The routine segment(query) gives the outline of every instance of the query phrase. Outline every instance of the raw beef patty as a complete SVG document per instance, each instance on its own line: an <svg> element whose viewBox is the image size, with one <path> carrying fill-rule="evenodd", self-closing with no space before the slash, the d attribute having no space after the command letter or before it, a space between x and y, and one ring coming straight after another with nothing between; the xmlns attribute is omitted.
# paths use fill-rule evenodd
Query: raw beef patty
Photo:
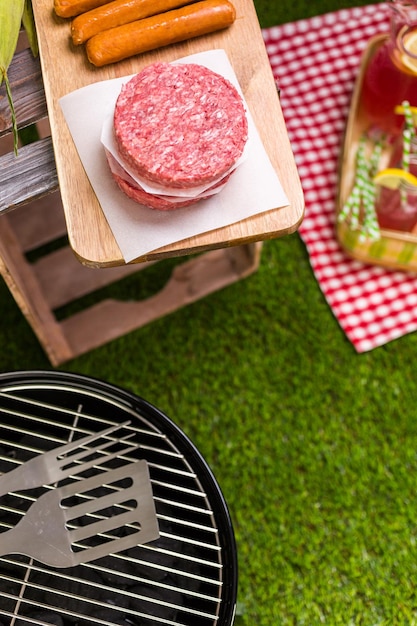
<svg viewBox="0 0 417 626"><path fill-rule="evenodd" d="M203 66L195 64L182 64L156 63L148 66L123 86L115 107L114 127L117 146L121 156L137 175L147 181L171 188L191 188L216 182L226 175L241 156L248 136L248 124L242 99L233 85L223 77Z"/></svg>

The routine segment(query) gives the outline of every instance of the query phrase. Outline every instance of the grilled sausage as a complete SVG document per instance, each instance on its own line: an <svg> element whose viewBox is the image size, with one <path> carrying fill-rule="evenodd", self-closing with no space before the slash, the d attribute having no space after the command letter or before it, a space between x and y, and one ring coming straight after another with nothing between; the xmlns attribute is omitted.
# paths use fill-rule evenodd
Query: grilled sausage
<svg viewBox="0 0 417 626"><path fill-rule="evenodd" d="M73 17L90 10L103 5L111 1L109 0L54 0L54 7L55 13L59 16L64 18L68 18Z"/></svg>
<svg viewBox="0 0 417 626"><path fill-rule="evenodd" d="M71 28L71 34L73 43L77 45L81 44L100 32L173 9L192 3L195 0L114 0L97 8L79 15L72 21Z"/></svg>
<svg viewBox="0 0 417 626"><path fill-rule="evenodd" d="M101 66L119 61L126 58L167 45L183 41L228 27L233 23L236 17L235 7L227 0L202 0L191 5L133 22L99 33L87 41L86 45L87 57L94 66Z"/></svg>

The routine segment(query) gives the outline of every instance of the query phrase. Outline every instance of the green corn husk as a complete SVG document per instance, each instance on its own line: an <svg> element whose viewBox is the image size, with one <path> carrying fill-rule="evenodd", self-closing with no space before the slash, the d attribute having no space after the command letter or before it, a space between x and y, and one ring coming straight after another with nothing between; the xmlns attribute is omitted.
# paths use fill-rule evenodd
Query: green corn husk
<svg viewBox="0 0 417 626"><path fill-rule="evenodd" d="M15 53L19 35L23 19L25 20L24 26L27 33L31 48L33 53L37 55L37 47L35 30L32 11L31 0L0 0L0 85L5 81L6 93L11 112L12 120L15 154L17 154L18 144L18 135L17 124L11 91L8 76L8 69Z"/></svg>
<svg viewBox="0 0 417 626"><path fill-rule="evenodd" d="M32 4L31 0L25 0L22 17L22 23L27 35L30 48L34 57L38 56L38 44L34 20Z"/></svg>

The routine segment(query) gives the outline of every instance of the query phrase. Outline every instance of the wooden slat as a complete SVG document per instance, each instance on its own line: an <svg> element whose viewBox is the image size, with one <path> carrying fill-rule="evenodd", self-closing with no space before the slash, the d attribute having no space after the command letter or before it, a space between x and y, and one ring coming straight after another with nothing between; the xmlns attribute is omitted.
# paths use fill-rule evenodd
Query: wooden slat
<svg viewBox="0 0 417 626"><path fill-rule="evenodd" d="M42 288L46 299L51 309L56 309L83 296L115 282L125 277L148 267L152 262L135 265L118 266L104 270L95 269L86 267L79 263L69 246L66 246L50 253L33 263L33 269Z"/></svg>
<svg viewBox="0 0 417 626"><path fill-rule="evenodd" d="M30 50L26 48L15 54L8 72L9 76L18 126L20 128L25 127L47 116L47 110L39 58L34 58ZM5 87L4 83L0 88L0 137L5 134L11 131L12 122L10 109L7 101Z"/></svg>
<svg viewBox="0 0 417 626"><path fill-rule="evenodd" d="M16 235L24 252L28 252L39 248L51 242L66 237L67 234L64 215L59 191L57 191L25 205L22 210L10 211L7 213L10 224Z"/></svg>
<svg viewBox="0 0 417 626"><path fill-rule="evenodd" d="M1 182L0 189L0 214L53 191L58 188L58 181L51 138L47 137L28 145L19 148L17 157L13 152L3 155L0 159Z"/></svg>
<svg viewBox="0 0 417 626"><path fill-rule="evenodd" d="M61 325L74 354L82 354L133 330L169 314L237 281L250 275L258 269L262 244L258 242L250 245L218 250L213 250L177 266L165 286L156 294L141 301L124 302L107 299L62 321Z"/></svg>

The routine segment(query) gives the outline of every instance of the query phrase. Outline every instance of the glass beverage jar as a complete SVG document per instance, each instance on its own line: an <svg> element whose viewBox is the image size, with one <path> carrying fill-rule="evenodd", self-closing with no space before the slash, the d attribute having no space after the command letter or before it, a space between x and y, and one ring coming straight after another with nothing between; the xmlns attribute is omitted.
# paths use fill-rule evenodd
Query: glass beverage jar
<svg viewBox="0 0 417 626"><path fill-rule="evenodd" d="M377 199L375 208L380 228L412 233L417 223L417 189L404 183L400 189L395 189L381 188ZM415 166L417 170L417 162Z"/></svg>
<svg viewBox="0 0 417 626"><path fill-rule="evenodd" d="M379 48L371 59L363 79L361 98L361 106L369 119L370 125L378 128L386 133L397 134L401 129L401 121L394 111L396 105L400 104L404 100L408 100L411 106L417 106L417 0L388 0L391 14L390 23L390 34L386 42Z"/></svg>
<svg viewBox="0 0 417 626"><path fill-rule="evenodd" d="M416 226L417 222L417 186L408 181L406 176L404 175L398 188L394 189L385 187L381 187L377 196L375 204L375 210L380 228L407 232L412 232ZM400 134L395 143L389 167L401 169L402 164L403 142L403 138ZM413 137L411 141L408 172L417 177L417 138Z"/></svg>

